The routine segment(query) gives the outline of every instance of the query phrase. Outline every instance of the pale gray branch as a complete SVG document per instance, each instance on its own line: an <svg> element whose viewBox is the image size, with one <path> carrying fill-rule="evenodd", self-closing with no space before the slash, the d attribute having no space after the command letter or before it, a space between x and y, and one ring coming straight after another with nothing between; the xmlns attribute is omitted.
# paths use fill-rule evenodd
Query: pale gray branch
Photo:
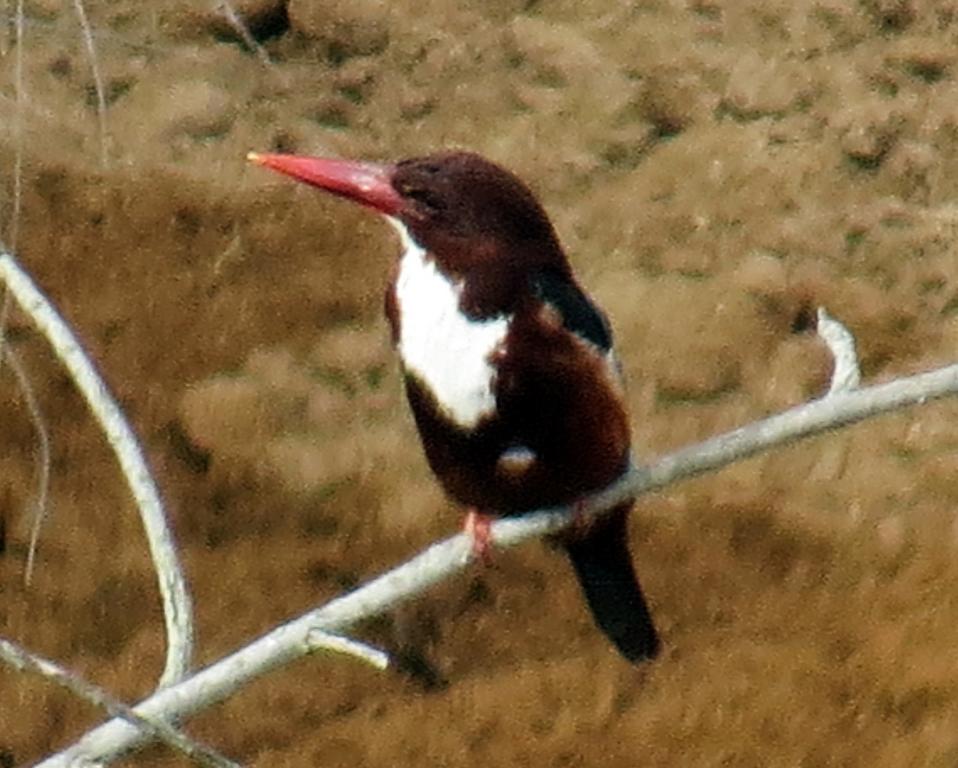
<svg viewBox="0 0 958 768"><path fill-rule="evenodd" d="M239 765L224 756L184 735L165 722L148 719L137 713L127 705L104 690L49 660L26 650L8 640L0 638L0 659L17 669L35 673L54 682L94 705L107 711L110 715L123 719L150 737L163 743L204 765L216 768L239 768Z"/></svg>
<svg viewBox="0 0 958 768"><path fill-rule="evenodd" d="M46 337L90 407L114 451L140 511L153 561L156 566L166 625L168 646L165 666L159 686L171 684L183 678L190 668L193 642L193 625L191 601L172 536L167 524L158 490L150 473L141 448L132 430L93 364L68 326L28 275L10 254L0 252L0 281L4 282L18 303Z"/></svg>
<svg viewBox="0 0 958 768"><path fill-rule="evenodd" d="M634 468L614 484L573 509L544 510L495 522L491 528L492 541L501 548L561 530L581 514L596 514L624 500L757 454L764 450L900 408L958 393L958 364L937 370L876 386L834 394L749 425L669 455L643 467ZM339 633L363 620L391 609L460 571L472 560L473 550L470 538L462 533L434 545L407 562L355 590L276 629L176 685L157 692L135 708L144 715L166 719L180 719L216 703L258 677L311 651L310 632ZM144 736L123 720L113 720L87 733L76 744L40 764L48 768L69 766L77 759L110 760L144 742Z"/></svg>
<svg viewBox="0 0 958 768"><path fill-rule="evenodd" d="M854 336L843 324L828 314L824 308L819 308L817 312L817 333L823 339L832 355L834 362L834 367L829 388L828 394L856 389L860 384L860 373Z"/></svg>

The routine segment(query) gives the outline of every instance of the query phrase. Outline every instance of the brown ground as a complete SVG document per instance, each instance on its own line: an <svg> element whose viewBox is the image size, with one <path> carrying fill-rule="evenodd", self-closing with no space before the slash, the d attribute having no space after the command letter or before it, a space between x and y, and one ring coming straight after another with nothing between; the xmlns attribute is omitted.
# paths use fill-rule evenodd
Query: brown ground
<svg viewBox="0 0 958 768"><path fill-rule="evenodd" d="M472 3L351 0L289 2L289 26L282 1L243 3L274 64L268 69L233 41L227 27L185 1L101 0L87 5L109 101L109 166L103 170L90 67L70 2L32 0L26 22L24 195L18 255L77 328L143 439L171 512L197 605L199 661L205 662L406 557L459 523L427 474L404 408L379 309L386 268L397 247L387 229L368 215L243 163L247 149L281 149L386 159L453 146L471 147L518 171L540 192L585 283L612 316L627 376L639 453L653 456L818 394L828 362L800 321L811 306L824 305L856 331L869 381L929 368L958 358L958 47L958 4L931 0L697 0ZM668 650L660 660L635 670L618 659L590 625L565 562L542 545L500 555L495 566L437 590L396 622L367 629L380 642L421 642L450 683L438 693L342 659L310 659L264 680L189 724L189 731L250 765L954 766L958 761L957 401L916 409L770 454L643 501L632 525L633 548ZM8 367L0 373L0 519L7 531L0 563L0 632L133 700L147 692L161 667L161 615L138 518L105 443L39 334L17 313L9 337L27 365L53 437L52 510L33 587L21 584L36 467L34 434ZM102 715L50 685L0 669L0 765L25 763L69 743ZM5 32L0 61L5 118L0 126L3 220L12 212L15 122L12 35ZM156 748L128 760L131 765L182 765L186 761Z"/></svg>

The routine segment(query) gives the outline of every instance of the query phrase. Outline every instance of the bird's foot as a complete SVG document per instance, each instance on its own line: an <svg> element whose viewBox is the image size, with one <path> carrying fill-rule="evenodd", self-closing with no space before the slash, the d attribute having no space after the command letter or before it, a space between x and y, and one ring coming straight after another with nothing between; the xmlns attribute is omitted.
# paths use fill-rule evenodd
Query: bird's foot
<svg viewBox="0 0 958 768"><path fill-rule="evenodd" d="M570 535L574 538L580 538L585 536L592 527L592 519L585 514L589 504L585 498L581 498L574 501L571 505L572 517L568 530Z"/></svg>
<svg viewBox="0 0 958 768"><path fill-rule="evenodd" d="M465 532L472 538L472 554L475 559L481 561L485 566L490 566L493 560L492 555L491 530L492 516L485 514L474 508L470 508L466 515L463 527Z"/></svg>

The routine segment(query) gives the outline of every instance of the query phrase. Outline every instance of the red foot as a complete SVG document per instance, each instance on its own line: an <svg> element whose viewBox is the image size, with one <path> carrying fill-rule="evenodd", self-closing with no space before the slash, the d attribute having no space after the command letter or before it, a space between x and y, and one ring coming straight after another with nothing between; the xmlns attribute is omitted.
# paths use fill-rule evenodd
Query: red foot
<svg viewBox="0 0 958 768"><path fill-rule="evenodd" d="M474 558L481 561L485 566L492 565L491 524L494 517L482 513L471 507L467 512L463 527L465 532L472 537L472 551Z"/></svg>
<svg viewBox="0 0 958 768"><path fill-rule="evenodd" d="M544 541L548 546L558 547L571 545L582 541L587 538L592 530L595 521L593 515L587 515L586 511L589 507L589 503L584 496L568 502L568 507L571 513L569 523L564 529L545 537Z"/></svg>
<svg viewBox="0 0 958 768"><path fill-rule="evenodd" d="M568 529L570 535L574 538L584 537L589 531L592 525L592 520L584 515L587 505L586 499L578 499L572 503L572 520Z"/></svg>

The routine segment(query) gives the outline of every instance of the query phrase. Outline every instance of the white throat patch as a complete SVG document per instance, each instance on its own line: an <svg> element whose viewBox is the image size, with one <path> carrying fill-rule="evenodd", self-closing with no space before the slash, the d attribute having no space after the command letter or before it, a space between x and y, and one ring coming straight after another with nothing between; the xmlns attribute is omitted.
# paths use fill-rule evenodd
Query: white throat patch
<svg viewBox="0 0 958 768"><path fill-rule="evenodd" d="M405 369L419 378L432 393L444 414L462 428L474 428L481 419L495 410L495 397L492 389L495 371L489 360L491 354L505 339L511 317L504 315L482 321L469 319L458 308L463 285L446 277L409 234L403 223L391 217L386 217L400 234L403 248L396 286L396 297L401 319L398 349Z"/></svg>

